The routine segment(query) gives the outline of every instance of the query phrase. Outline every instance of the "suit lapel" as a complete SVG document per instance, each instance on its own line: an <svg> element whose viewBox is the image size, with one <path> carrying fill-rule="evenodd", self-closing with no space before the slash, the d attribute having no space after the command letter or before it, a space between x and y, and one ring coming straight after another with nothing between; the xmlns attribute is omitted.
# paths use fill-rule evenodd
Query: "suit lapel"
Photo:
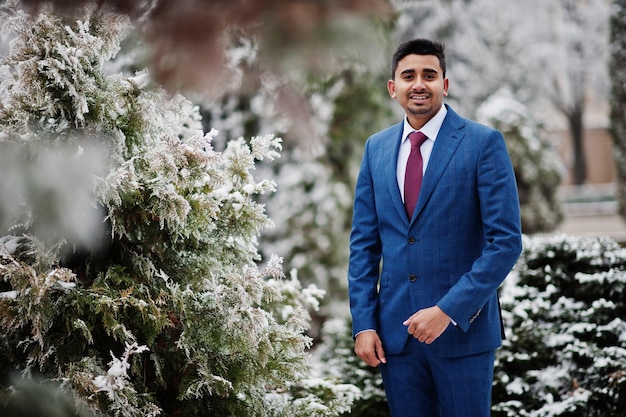
<svg viewBox="0 0 626 417"><path fill-rule="evenodd" d="M385 153L383 161L394 161L385 166L385 181L389 190L393 205L398 214L408 226L408 219L398 184L397 177L397 162L400 146L402 139L403 123L397 124L395 129L392 129L388 138L390 145L386 147L384 151Z"/></svg>
<svg viewBox="0 0 626 417"><path fill-rule="evenodd" d="M464 128L465 124L462 119L448 106L448 112L436 139L430 157L426 171L424 175L422 186L413 217L412 222L420 215L428 201L436 185L437 184L464 136Z"/></svg>

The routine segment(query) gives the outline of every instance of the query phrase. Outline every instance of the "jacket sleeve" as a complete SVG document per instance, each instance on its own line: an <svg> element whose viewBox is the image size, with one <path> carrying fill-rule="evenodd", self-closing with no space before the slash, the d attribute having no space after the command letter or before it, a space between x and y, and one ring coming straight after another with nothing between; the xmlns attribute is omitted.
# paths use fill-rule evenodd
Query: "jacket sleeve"
<svg viewBox="0 0 626 417"><path fill-rule="evenodd" d="M489 298L494 297L498 288L511 270L520 255L522 247L519 200L514 173L504 139L500 132L490 129L480 146L476 167L477 173L476 184L483 232L486 243L480 255L475 261L470 270L461 277L440 300L437 305L452 318L463 331L467 331Z"/></svg>
<svg viewBox="0 0 626 417"><path fill-rule="evenodd" d="M364 330L379 330L376 316L378 301L378 290L377 290L381 257L381 245L375 203L374 187L369 162L372 156L371 141L367 141L355 189L352 226L350 241L350 254L348 272L348 278L350 305L353 322L353 336Z"/></svg>

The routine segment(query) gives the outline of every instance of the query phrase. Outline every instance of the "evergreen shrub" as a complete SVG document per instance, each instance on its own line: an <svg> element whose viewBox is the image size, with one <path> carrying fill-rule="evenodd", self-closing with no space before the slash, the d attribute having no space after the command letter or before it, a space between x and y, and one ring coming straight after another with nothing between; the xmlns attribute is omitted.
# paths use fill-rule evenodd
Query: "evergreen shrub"
<svg viewBox="0 0 626 417"><path fill-rule="evenodd" d="M502 348L498 350L493 395L493 417L622 417L626 415L626 250L609 237L579 237L557 234L549 236L525 237L523 252L517 265L502 290L502 305L507 337Z"/></svg>
<svg viewBox="0 0 626 417"><path fill-rule="evenodd" d="M272 224L257 196L276 191L272 179L257 179L251 174L259 160L271 161L280 156L281 140L271 135L229 140L224 152L216 152L211 144L218 131L203 132L198 107L182 96L166 92L153 82L149 72L106 74L104 65L120 51L120 42L132 29L128 19L92 5L69 16L57 16L43 5L36 16L22 12L13 0L1 9L4 31L13 33L10 51L0 64L0 175L4 197L0 212L0 308L0 404L10 408L24 383L39 381L56 383L69 393L79 409L113 417L188 416L331 417L349 409L355 388L309 377L310 315L324 293L313 286L303 288L295 272L285 277L280 256L260 257L258 245L259 232Z"/></svg>

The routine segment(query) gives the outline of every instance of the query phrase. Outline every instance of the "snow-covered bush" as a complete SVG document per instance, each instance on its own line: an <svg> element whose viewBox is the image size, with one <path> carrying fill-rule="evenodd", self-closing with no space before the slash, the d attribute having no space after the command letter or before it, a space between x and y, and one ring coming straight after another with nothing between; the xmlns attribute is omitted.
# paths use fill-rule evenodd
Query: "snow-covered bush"
<svg viewBox="0 0 626 417"><path fill-rule="evenodd" d="M129 76L104 74L103 64L115 55L130 25L126 19L89 7L69 19L45 12L33 17L8 6L3 11L4 29L14 30L11 50L0 66L0 141L3 157L22 163L2 165L2 180L29 174L0 213L7 234L0 240L0 387L7 396L12 390L8 375L17 370L24 378L37 374L64 384L83 405L112 416L332 416L348 410L352 397L350 387L306 378L309 368L307 349L312 341L304 333L322 294L312 286L303 290L295 273L284 281L281 259L272 255L261 269L257 235L272 223L255 197L275 190L272 179L257 180L250 174L259 160L271 161L280 155L281 140L271 135L229 141L222 154L211 147L217 131L202 133L199 109L182 96L171 96L152 84L146 71ZM51 163L40 166L51 155ZM23 168L17 175L9 170Z"/></svg>
<svg viewBox="0 0 626 417"><path fill-rule="evenodd" d="M322 333L322 342L314 352L314 358L320 365L321 372L324 377L346 384L352 384L358 388L358 392L352 405L350 412L345 414L354 417L389 417L390 415L383 386L382 377L378 368L371 368L354 354L354 342L352 336L351 320L344 317L336 317L325 322Z"/></svg>
<svg viewBox="0 0 626 417"><path fill-rule="evenodd" d="M302 282L313 283L327 292L315 316L310 335L317 337L325 319L348 313L346 276L354 185L365 141L370 134L399 119L392 115L391 104L385 85L388 76L386 68L378 72L353 60L344 63L340 72L293 77L289 80L270 79L260 84L254 92L234 90L226 93L219 100L203 102L204 119L221 131L232 132L235 136L249 134L255 129L278 132L284 140L281 159L270 164L258 163L256 172L274 176L279 192L261 196L271 219L277 219L275 227L264 231L260 239L262 254L280 253L287 269L297 268ZM281 96L281 89L295 84L299 87L296 107L309 109L304 120L302 115L287 119L278 102ZM236 54L246 58L244 71L247 66L263 66L255 56L254 42L242 42L243 51Z"/></svg>
<svg viewBox="0 0 626 417"><path fill-rule="evenodd" d="M493 416L512 417L592 416L613 417L626 417L626 250L609 238L584 238L558 234L551 236L525 237L523 252L514 271L505 283L502 293L502 304L507 336L503 348L498 351L493 396Z"/></svg>

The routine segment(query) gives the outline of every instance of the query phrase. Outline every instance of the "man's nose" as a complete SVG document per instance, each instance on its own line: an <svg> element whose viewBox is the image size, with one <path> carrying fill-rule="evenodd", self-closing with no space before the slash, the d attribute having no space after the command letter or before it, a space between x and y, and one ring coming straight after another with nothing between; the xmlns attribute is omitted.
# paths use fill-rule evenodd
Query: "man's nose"
<svg viewBox="0 0 626 417"><path fill-rule="evenodd" d="M414 80L412 85L413 89L421 89L423 86L424 88L424 81L422 77L420 76L416 76Z"/></svg>

